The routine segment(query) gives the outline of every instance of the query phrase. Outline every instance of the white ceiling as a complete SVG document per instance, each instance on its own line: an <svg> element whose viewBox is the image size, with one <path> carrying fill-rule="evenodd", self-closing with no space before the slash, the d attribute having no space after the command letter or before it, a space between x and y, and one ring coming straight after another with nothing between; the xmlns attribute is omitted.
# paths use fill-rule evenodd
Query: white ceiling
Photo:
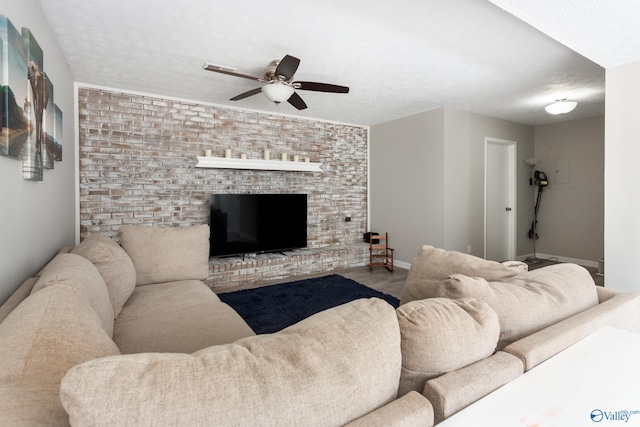
<svg viewBox="0 0 640 427"><path fill-rule="evenodd" d="M363 125L371 125L439 107L460 109L532 125L604 115L604 69L590 60L604 60L599 64L617 63L625 59L607 59L598 47L584 41L598 38L576 21L571 27L561 26L583 3L597 9L603 1L566 1L575 6L551 21L546 21L560 1L491 0L514 15L485 0L397 0L393 2L362 0L300 0L286 5L254 0L156 0L152 1L111 0L40 0L77 82L267 112L286 114ZM202 70L205 62L235 67L240 72L259 76L270 60L282 58L286 53L302 59L295 79L350 86L349 95L298 91L310 108L299 112L287 103L276 107L261 94L236 102L227 99L258 86L257 82ZM575 111L565 116L549 116L542 107L563 96L580 103ZM577 27L584 36L569 46L592 59L586 58L514 16L533 24L550 22L544 30L564 43L572 40ZM640 53L640 38L636 38L633 53ZM636 0L615 0L635 6Z"/></svg>
<svg viewBox="0 0 640 427"><path fill-rule="evenodd" d="M490 0L490 1L579 53L606 68L610 68L640 60L640 1L636 0L535 0Z"/></svg>

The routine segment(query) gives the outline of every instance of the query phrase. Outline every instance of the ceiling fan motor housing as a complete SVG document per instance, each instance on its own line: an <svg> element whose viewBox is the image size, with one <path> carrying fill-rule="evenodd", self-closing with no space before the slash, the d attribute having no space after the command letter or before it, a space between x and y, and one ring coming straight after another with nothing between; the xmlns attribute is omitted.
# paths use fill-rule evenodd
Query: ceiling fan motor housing
<svg viewBox="0 0 640 427"><path fill-rule="evenodd" d="M281 77L276 76L275 72L280 62L279 58L275 60L272 60L269 64L265 69L263 73L263 76L266 81L283 80L284 82L285 78L284 76L279 76Z"/></svg>

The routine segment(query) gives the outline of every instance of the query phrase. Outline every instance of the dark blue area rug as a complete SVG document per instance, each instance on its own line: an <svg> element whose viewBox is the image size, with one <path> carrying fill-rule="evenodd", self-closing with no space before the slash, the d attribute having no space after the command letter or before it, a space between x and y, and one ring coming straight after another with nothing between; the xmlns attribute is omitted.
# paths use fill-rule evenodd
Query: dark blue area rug
<svg viewBox="0 0 640 427"><path fill-rule="evenodd" d="M376 297L386 301L396 309L399 304L399 300L392 296L370 288L350 279L337 275L330 275L321 277L262 287L258 288L218 294L221 300L234 308L253 330L257 334L264 334L276 332L316 313L348 302L356 299Z"/></svg>

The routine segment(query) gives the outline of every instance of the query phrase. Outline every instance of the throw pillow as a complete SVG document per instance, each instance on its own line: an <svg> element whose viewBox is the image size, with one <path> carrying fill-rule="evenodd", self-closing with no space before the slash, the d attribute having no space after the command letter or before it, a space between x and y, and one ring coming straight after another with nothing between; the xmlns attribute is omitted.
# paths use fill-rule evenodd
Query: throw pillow
<svg viewBox="0 0 640 427"><path fill-rule="evenodd" d="M438 288L437 294L441 297L454 298L468 297L483 300L497 313L500 324L500 339L498 343L498 349L548 326L598 304L597 291L592 277L586 269L578 265L566 263L537 269L499 282L489 282L482 278L470 277L460 274L453 275L442 283Z"/></svg>
<svg viewBox="0 0 640 427"><path fill-rule="evenodd" d="M417 256L413 259L401 297L401 304L420 299L437 297L435 290L448 276L457 273L475 277L481 277L492 281L505 279L527 271L528 267L526 263L515 261L508 261L503 263L487 260L468 254L436 248L426 244L420 250Z"/></svg>
<svg viewBox="0 0 640 427"><path fill-rule="evenodd" d="M400 327L402 356L402 373L400 381L399 397L413 390L422 393L426 382L447 372L458 369L494 354L500 331L500 327L497 314L485 303L477 299L465 298L457 300L442 298L435 298L413 301L401 306L396 310Z"/></svg>
<svg viewBox="0 0 640 427"><path fill-rule="evenodd" d="M114 318L117 318L123 306L133 292L136 282L136 275L135 268L130 258L124 250L114 241L109 237L99 234L92 234L87 237L77 246L71 250L71 253L77 254L86 258L94 264L105 281L113 309L114 313Z"/></svg>
<svg viewBox="0 0 640 427"><path fill-rule="evenodd" d="M209 270L209 225L200 225L183 228L124 225L119 228L121 239L121 244L131 259L135 267L137 280L135 285L140 285L192 279L203 280L208 278Z"/></svg>
<svg viewBox="0 0 640 427"><path fill-rule="evenodd" d="M395 310L386 302L376 298L357 300L319 313L276 333L245 338L230 344L211 347L191 354L147 353L103 358L76 366L66 374L61 386L61 400L68 413L71 425L86 425L98 422L103 425L248 425L313 426L344 425L396 399L401 366L400 335Z"/></svg>
<svg viewBox="0 0 640 427"><path fill-rule="evenodd" d="M39 279L32 289L30 296L46 287L63 285L71 287L89 302L101 320L104 329L110 338L113 337L114 319L113 309L105 282L96 267L87 259L79 255L67 253L63 253L58 255L50 262L43 269Z"/></svg>

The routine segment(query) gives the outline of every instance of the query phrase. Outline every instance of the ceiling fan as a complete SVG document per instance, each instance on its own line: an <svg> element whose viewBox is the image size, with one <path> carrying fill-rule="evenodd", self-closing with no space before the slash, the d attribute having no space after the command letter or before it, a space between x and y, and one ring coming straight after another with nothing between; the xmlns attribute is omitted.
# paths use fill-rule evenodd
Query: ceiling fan
<svg viewBox="0 0 640 427"><path fill-rule="evenodd" d="M237 72L232 68L206 63L203 68L206 70L253 80L267 84L262 86L240 94L229 100L235 101L240 100L257 94L261 92L271 101L277 105L282 102L286 101L300 111L308 107L295 90L305 90L322 92L341 93L349 93L349 87L330 84L305 81L293 81L293 77L300 63L300 59L286 54L281 60L273 60L264 71L262 77L258 77Z"/></svg>

